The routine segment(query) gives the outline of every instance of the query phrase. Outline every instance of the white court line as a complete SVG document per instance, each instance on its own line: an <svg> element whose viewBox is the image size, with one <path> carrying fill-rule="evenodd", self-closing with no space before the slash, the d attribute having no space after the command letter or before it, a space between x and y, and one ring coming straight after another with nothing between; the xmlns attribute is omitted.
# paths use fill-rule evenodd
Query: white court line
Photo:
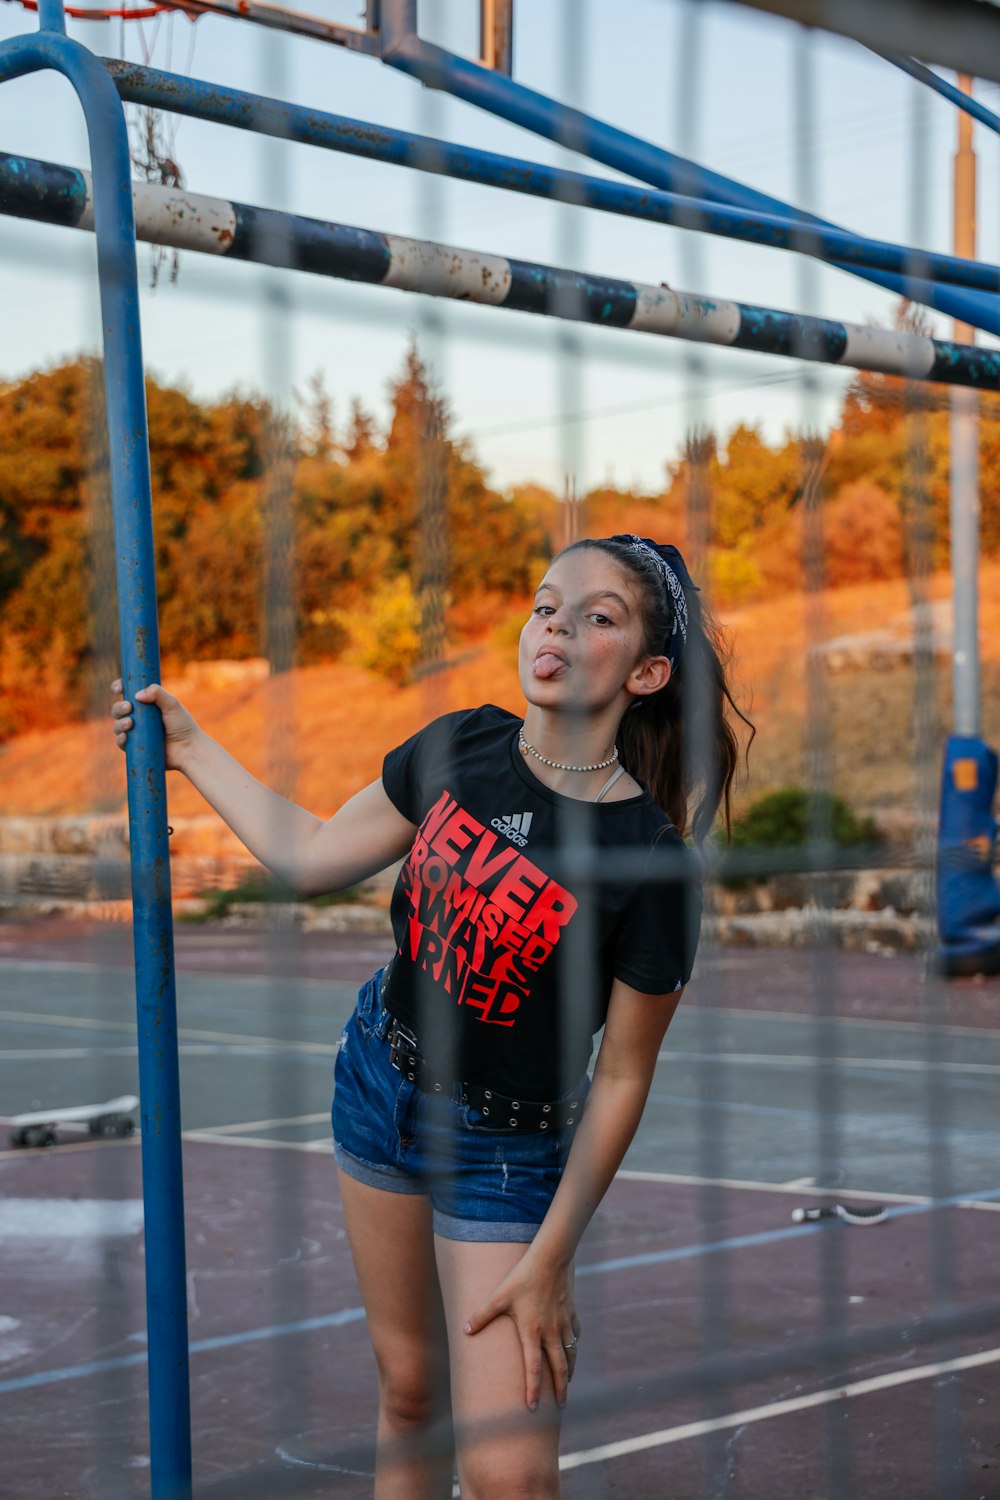
<svg viewBox="0 0 1000 1500"><path fill-rule="evenodd" d="M856 1189L842 1186L830 1187L817 1186L808 1179L799 1179L789 1182L771 1182L751 1180L709 1178L693 1175L664 1173L629 1169L620 1169L616 1176L620 1179L658 1184L712 1187L759 1192L790 1194L796 1196L808 1195L827 1198L834 1196L840 1201L856 1199L893 1203L910 1204L931 1203L935 1200L925 1195L912 1195ZM958 1207L1000 1211L1000 1203L983 1200L970 1200L953 1205Z"/></svg>
<svg viewBox="0 0 1000 1500"><path fill-rule="evenodd" d="M831 1016L822 1020L835 1026L870 1027L924 1033L933 1029L933 1034L991 1038L1000 1042L1000 1028L975 1027L950 1024L861 1017ZM745 1019L749 1018L809 1024L815 1026L818 1019L815 1015L789 1011L744 1008L732 1006L705 1006L701 1013ZM0 956L0 970L72 972L78 970L93 970L105 973L110 966L98 962L12 959ZM215 971L185 969L178 971L192 978L232 980L233 976ZM239 981L257 985L274 985L274 977L254 974L238 975ZM291 982L304 987L325 985L325 981L298 977ZM681 1014L689 1017L698 1006L696 987L690 1002ZM728 961L727 968L737 968L741 960L735 958ZM338 981L348 988L354 988L352 981ZM127 965L113 967L130 973ZM691 983L696 986L702 980L697 977ZM378 953L373 949L374 960L379 961ZM707 984L710 980L707 974L702 981ZM0 1012L0 1019L9 1013Z"/></svg>
<svg viewBox="0 0 1000 1500"><path fill-rule="evenodd" d="M572 1469L625 1456L629 1454L796 1412L866 1395L914 1382L985 1366L1000 1361L1000 1348L993 1349L867 1379L825 1390L748 1409L716 1418L693 1422L566 1455L560 1459L560 1469Z"/></svg>
<svg viewBox="0 0 1000 1500"><path fill-rule="evenodd" d="M201 1136L208 1134L217 1135L230 1135L248 1131L324 1122L330 1122L330 1109L322 1112L307 1114L294 1117L267 1119L226 1124L191 1133Z"/></svg>
<svg viewBox="0 0 1000 1500"><path fill-rule="evenodd" d="M693 1052L680 1048L675 1052L665 1051L658 1054L658 1062L704 1061L714 1063L734 1063L770 1067L819 1067L838 1066L917 1073L947 1072L992 1075L1000 1075L1000 1064L971 1062L945 1061L928 1062L920 1059L894 1059L869 1056L855 1057L817 1053L799 1055L720 1052L716 1053Z"/></svg>
<svg viewBox="0 0 1000 1500"><path fill-rule="evenodd" d="M747 1019L762 1017L770 1020L785 1021L816 1026L819 1022L832 1028L856 1026L864 1028L878 1028L907 1031L925 1034L930 1030L935 1035L947 1035L991 1038L1000 1042L1000 1028L977 1027L925 1022L836 1015L820 1017L810 1013L748 1009L744 1008L706 1005L700 1013ZM696 991L692 991L692 1003L684 1014L689 1016L697 1006Z"/></svg>
<svg viewBox="0 0 1000 1500"><path fill-rule="evenodd" d="M306 1041L202 1030L179 1026L176 1034L180 1040L212 1041L236 1046L247 1045L272 1050L290 1050L323 1055L335 1056L339 1051L339 1043L319 1043ZM69 1016L1 1010L0 1020L91 1030L122 1032L134 1036L138 1033L135 1023L123 1021L119 1022Z"/></svg>
<svg viewBox="0 0 1000 1500"><path fill-rule="evenodd" d="M213 1131L192 1130L183 1132L183 1140L201 1143L216 1144L229 1147L249 1147L254 1149L317 1152L328 1149L332 1153L332 1138L328 1136L305 1142L282 1141L270 1139L217 1134Z"/></svg>
<svg viewBox="0 0 1000 1500"><path fill-rule="evenodd" d="M903 1204L929 1204L936 1201L925 1195L913 1195L855 1189L846 1187L825 1188L800 1181L781 1183L736 1179L721 1179L620 1168L615 1180L643 1182L653 1184L710 1187L826 1198L834 1196L840 1201L854 1199ZM203 1130L184 1131L183 1139L230 1146L248 1145L256 1149L296 1150L314 1152L326 1149L332 1143L329 1136L307 1142L286 1142L219 1133L252 1126L213 1127ZM1000 1201L971 1200L953 1204L958 1208L1000 1212ZM310 1118L327 1121L328 1113L312 1117L303 1117L303 1123ZM268 1122L256 1122L259 1129Z"/></svg>

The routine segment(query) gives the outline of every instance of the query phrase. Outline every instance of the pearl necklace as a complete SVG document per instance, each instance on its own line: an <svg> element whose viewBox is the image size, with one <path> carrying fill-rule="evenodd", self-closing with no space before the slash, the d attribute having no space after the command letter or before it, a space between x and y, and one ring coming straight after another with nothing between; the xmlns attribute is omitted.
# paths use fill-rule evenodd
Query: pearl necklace
<svg viewBox="0 0 1000 1500"><path fill-rule="evenodd" d="M519 733L518 742L520 753L525 757L531 755L547 766L554 769L573 772L590 772L604 769L611 765L618 759L619 753L618 746L614 745L611 755L606 759L600 762L588 765L573 765L558 762L548 759L527 742L522 729Z"/></svg>

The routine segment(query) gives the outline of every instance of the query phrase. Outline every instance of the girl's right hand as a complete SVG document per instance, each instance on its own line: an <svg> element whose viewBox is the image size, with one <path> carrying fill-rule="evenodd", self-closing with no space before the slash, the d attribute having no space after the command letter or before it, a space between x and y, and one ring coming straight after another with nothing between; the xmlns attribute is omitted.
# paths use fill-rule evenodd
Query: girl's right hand
<svg viewBox="0 0 1000 1500"><path fill-rule="evenodd" d="M158 684L151 684L135 692L136 701L145 705L155 705L160 709L163 721L165 744L165 763L167 769L181 769L184 757L198 731L198 725L193 717L177 698ZM129 732L134 726L132 703L120 698L113 705L111 711L116 742L121 750L125 750ZM123 691L123 681L117 678L111 685L112 692L119 694Z"/></svg>

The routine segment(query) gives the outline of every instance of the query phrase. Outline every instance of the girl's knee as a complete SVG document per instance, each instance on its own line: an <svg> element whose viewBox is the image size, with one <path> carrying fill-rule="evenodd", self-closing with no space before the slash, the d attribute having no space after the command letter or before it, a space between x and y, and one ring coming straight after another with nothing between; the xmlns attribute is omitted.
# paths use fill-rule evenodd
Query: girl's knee
<svg viewBox="0 0 1000 1500"><path fill-rule="evenodd" d="M447 1368L428 1356L429 1351L417 1349L378 1359L381 1417L393 1431L404 1432L427 1426L441 1417L448 1407Z"/></svg>
<svg viewBox="0 0 1000 1500"><path fill-rule="evenodd" d="M477 1453L473 1450L459 1457L459 1470L463 1500L526 1500L559 1500L561 1492L556 1454L518 1454L516 1442L508 1442L501 1453L495 1448L490 1452Z"/></svg>

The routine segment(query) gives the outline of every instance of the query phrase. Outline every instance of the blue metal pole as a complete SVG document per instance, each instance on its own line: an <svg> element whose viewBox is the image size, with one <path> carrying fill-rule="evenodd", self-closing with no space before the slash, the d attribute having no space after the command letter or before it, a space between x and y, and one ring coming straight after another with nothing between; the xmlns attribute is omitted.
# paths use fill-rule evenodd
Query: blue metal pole
<svg viewBox="0 0 1000 1500"><path fill-rule="evenodd" d="M977 100L911 57L871 48L880 57L902 71L931 88L944 98L994 132L1000 134L1000 118Z"/></svg>
<svg viewBox="0 0 1000 1500"><path fill-rule="evenodd" d="M62 0L39 0L38 6L39 24L40 31L66 35L66 19Z"/></svg>
<svg viewBox="0 0 1000 1500"><path fill-rule="evenodd" d="M400 165L551 200L559 200L651 222L684 227L774 248L798 251L806 234L820 255L827 259L996 292L1000 291L1000 267L856 236L846 231L820 228L785 216L734 208L679 194L612 181L348 118L128 63L104 59L122 100L394 165Z"/></svg>
<svg viewBox="0 0 1000 1500"><path fill-rule="evenodd" d="M126 757L134 923L145 1230L152 1500L187 1500L191 1492L191 1473L185 1259L176 1010L162 722L157 710L138 706ZM88 50L51 27L37 36L15 38L0 45L0 83L45 68L62 73L74 87L86 118L94 178L94 210L103 329L104 366L122 666L126 697L160 677L148 442L140 329L130 162L123 108L106 70ZM58 4L48 0L44 19Z"/></svg>
<svg viewBox="0 0 1000 1500"><path fill-rule="evenodd" d="M381 25L384 61L433 88L437 88L581 154L666 191L683 190L718 203L795 218L805 226L798 248L805 254L817 254L811 228L836 229L829 221L798 212L786 203L702 167L481 66L422 40L415 32L415 0L382 0ZM840 268L994 334L1000 334L1000 297L941 285L919 278L905 280L896 274L834 262Z"/></svg>

